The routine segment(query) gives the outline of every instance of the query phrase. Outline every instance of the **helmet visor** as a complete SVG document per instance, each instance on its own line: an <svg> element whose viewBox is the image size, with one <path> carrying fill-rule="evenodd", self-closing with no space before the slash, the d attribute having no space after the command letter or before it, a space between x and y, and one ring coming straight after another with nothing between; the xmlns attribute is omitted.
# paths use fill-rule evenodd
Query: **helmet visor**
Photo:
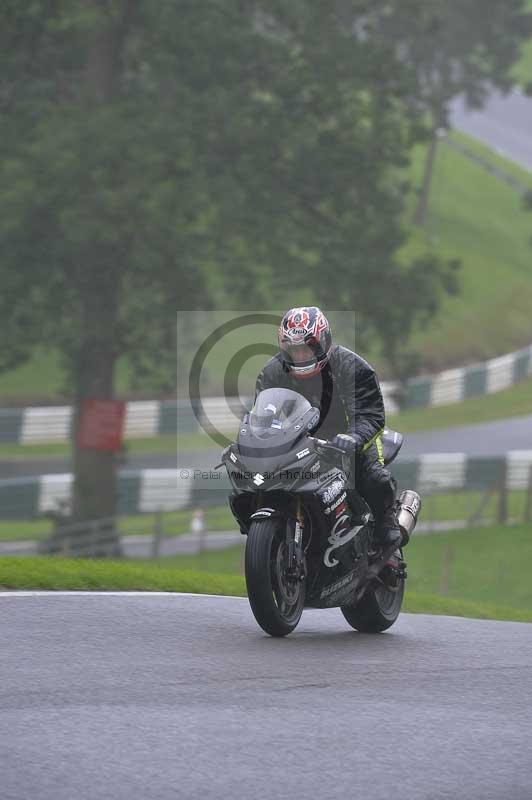
<svg viewBox="0 0 532 800"><path fill-rule="evenodd" d="M283 342L282 347L283 354L287 362L298 367L305 367L313 365L318 361L319 356L312 348L305 344L298 344L296 345Z"/></svg>

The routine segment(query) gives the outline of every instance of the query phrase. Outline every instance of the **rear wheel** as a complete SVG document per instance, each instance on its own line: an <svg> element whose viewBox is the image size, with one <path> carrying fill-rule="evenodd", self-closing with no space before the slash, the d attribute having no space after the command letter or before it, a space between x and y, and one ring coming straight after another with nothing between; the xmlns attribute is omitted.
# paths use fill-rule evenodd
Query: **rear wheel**
<svg viewBox="0 0 532 800"><path fill-rule="evenodd" d="M349 625L360 632L369 633L376 633L384 631L393 625L400 613L404 594L404 579L400 579L398 587L392 588L379 584L368 588L356 606L341 606L342 613Z"/></svg>
<svg viewBox="0 0 532 800"><path fill-rule="evenodd" d="M256 620L264 631L273 636L284 636L294 630L298 623L303 610L305 598L305 581L291 577L287 573L288 568L287 547L284 534L284 527L278 519L255 520L251 525L247 537L245 557L245 575L249 601Z"/></svg>

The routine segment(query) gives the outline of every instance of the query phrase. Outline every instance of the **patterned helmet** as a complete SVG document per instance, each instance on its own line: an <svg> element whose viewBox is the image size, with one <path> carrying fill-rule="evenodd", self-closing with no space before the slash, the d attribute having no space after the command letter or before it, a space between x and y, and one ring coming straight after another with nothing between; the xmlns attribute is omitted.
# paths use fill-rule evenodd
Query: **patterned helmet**
<svg viewBox="0 0 532 800"><path fill-rule="evenodd" d="M326 318L318 307L300 307L290 309L284 316L281 322L278 333L279 345L284 362L288 370L297 378L306 378L318 374L327 361L332 343L330 327Z"/></svg>

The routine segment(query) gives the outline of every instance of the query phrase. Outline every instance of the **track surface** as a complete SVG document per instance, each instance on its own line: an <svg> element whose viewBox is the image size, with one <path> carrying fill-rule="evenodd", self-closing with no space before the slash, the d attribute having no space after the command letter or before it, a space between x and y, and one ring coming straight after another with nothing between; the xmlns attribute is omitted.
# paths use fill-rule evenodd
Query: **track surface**
<svg viewBox="0 0 532 800"><path fill-rule="evenodd" d="M404 445L400 454L400 459L405 460L409 458L428 453L463 452L470 456L501 456L512 450L532 450L532 416L524 416L473 425L406 434Z"/></svg>
<svg viewBox="0 0 532 800"><path fill-rule="evenodd" d="M296 633L284 640L269 639L256 627L245 599L165 595L134 596L56 595L0 597L0 760L2 800L98 800L102 798L188 798L291 798L407 798L411 800L502 800L529 800L532 794L532 625L406 615L388 633L374 637L350 631L338 610L306 611Z"/></svg>
<svg viewBox="0 0 532 800"><path fill-rule="evenodd" d="M470 111L465 108L462 100L455 101L452 106L451 119L453 126L476 138L527 169L532 171L532 138L530 134L532 127L532 99L515 90L506 96L496 93L492 94L484 108L479 111Z"/></svg>

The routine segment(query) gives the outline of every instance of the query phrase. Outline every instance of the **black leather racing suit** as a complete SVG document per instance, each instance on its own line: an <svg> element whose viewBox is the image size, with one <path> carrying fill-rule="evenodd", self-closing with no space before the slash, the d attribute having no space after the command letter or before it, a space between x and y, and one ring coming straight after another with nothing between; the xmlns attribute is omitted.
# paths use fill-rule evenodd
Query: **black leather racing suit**
<svg viewBox="0 0 532 800"><path fill-rule="evenodd" d="M385 415L382 394L376 374L372 367L356 353L344 347L336 345L331 348L327 365L315 376L303 379L294 378L285 366L281 354L277 354L267 362L257 379L256 391L278 387L288 388L301 394L314 406L320 408L320 420L314 434L326 439L332 439L338 433L357 434L366 446L356 465L351 483L369 504L374 514L377 526L380 526L385 511L394 505L396 494L396 484L390 472L384 467L378 438L385 425Z"/></svg>

